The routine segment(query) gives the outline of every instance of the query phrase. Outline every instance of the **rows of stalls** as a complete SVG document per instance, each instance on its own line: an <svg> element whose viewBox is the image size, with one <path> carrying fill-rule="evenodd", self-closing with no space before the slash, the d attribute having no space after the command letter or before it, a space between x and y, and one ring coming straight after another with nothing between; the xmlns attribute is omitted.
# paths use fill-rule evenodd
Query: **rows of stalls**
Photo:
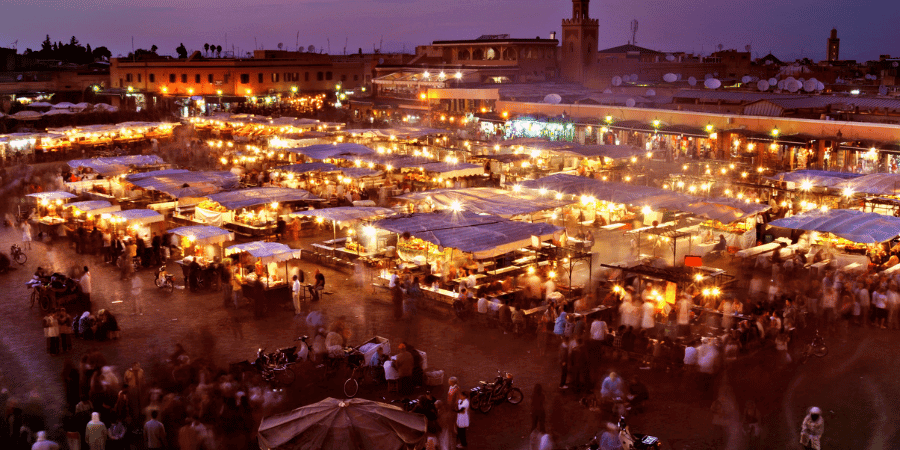
<svg viewBox="0 0 900 450"><path fill-rule="evenodd" d="M222 192L206 196L194 209L192 222L223 227L247 236L268 236L275 232L279 218L286 213L320 203L322 199L305 190L280 187L258 187Z"/></svg>
<svg viewBox="0 0 900 450"><path fill-rule="evenodd" d="M163 159L156 155L127 155L121 156L70 160L67 164L73 171L72 177L77 177L80 181L103 179L130 173L143 172L166 169L170 167Z"/></svg>
<svg viewBox="0 0 900 450"><path fill-rule="evenodd" d="M371 206L359 206L355 207L337 207L293 212L285 216L289 229L293 227L300 228L306 224L316 228L323 234L332 238L310 244L310 253L319 261L337 264L375 256L384 251L389 234L385 231L380 231L369 225L372 221L393 215L395 211L391 209Z"/></svg>
<svg viewBox="0 0 900 450"><path fill-rule="evenodd" d="M44 159L50 154L60 154L77 153L84 149L102 149L116 147L125 148L138 143L152 143L155 139L157 143L170 139L177 124L162 122L126 122L118 124L97 125L57 128L50 128L43 132L0 134L0 157L11 158L17 155L23 157L34 155L38 159Z"/></svg>
<svg viewBox="0 0 900 450"><path fill-rule="evenodd" d="M254 241L225 247L225 256L231 258L232 264L233 276L239 280L245 297L249 298L254 302L266 302L270 304L277 302L291 302L291 281L294 275L305 279L299 264L301 256L301 251L280 243L270 242Z"/></svg>
<svg viewBox="0 0 900 450"><path fill-rule="evenodd" d="M188 120L202 136L221 138L229 138L236 142L249 142L264 143L273 137L300 134L311 131L336 131L342 128L343 124L321 122L314 119L310 119L287 117L274 118L249 114L217 114L203 117L193 117Z"/></svg>
<svg viewBox="0 0 900 450"><path fill-rule="evenodd" d="M89 231L98 226L99 221L103 215L118 211L121 209L119 205L113 205L109 201L101 200L88 200L63 204L64 212L64 216L67 220L67 232L72 233L79 228L84 228Z"/></svg>
<svg viewBox="0 0 900 450"><path fill-rule="evenodd" d="M131 209L108 212L97 217L98 228L106 230L115 235L133 238L139 238L149 243L154 235L162 236L165 232L167 227L164 216L158 212L150 209Z"/></svg>
<svg viewBox="0 0 900 450"><path fill-rule="evenodd" d="M305 189L325 199L331 199L336 196L344 197L347 192L360 191L377 186L381 186L384 182L384 172L375 169L353 166L345 167L323 162L306 163L275 167L269 171L270 177L274 185L298 189Z"/></svg>
<svg viewBox="0 0 900 450"><path fill-rule="evenodd" d="M30 216L29 221L33 226L37 228L37 232L52 238L66 235L66 229L64 225L67 221L64 206L69 200L76 197L74 194L64 191L50 191L26 194L27 202L22 207L30 210Z"/></svg>
<svg viewBox="0 0 900 450"><path fill-rule="evenodd" d="M121 199L136 207L148 207L166 214L172 213L172 217L186 220L192 216L194 208L208 195L231 189L237 189L240 185L240 180L237 175L229 171L208 171L204 172L179 169L166 169L164 170L130 174L118 178L121 188Z"/></svg>

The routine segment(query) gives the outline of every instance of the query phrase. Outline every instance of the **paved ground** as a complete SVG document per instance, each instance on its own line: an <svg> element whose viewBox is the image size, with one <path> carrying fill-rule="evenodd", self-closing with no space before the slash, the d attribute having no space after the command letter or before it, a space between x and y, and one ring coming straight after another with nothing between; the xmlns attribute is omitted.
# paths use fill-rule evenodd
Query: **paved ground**
<svg viewBox="0 0 900 450"><path fill-rule="evenodd" d="M16 399L38 398L52 423L58 418L63 395L59 375L65 357L77 358L88 349L98 348L112 364L124 369L135 359L150 367L156 355L169 352L174 342L181 342L193 355L206 355L221 365L253 357L257 347L275 348L288 345L295 337L310 330L286 308L260 320L246 319L240 338L229 325L233 312L222 307L219 295L199 295L180 290L170 295L154 288L151 271L142 272L142 296L131 296L131 285L118 280L117 273L93 257L82 258L60 243L51 249L35 243L25 267L0 276L0 315L0 361L5 385ZM757 400L764 416L762 442L758 448L796 448L797 432L805 408L816 404L826 410L826 448L896 448L900 395L896 375L897 331L852 329L829 341L830 353L803 366L778 369L763 356L732 367L707 391L700 390L691 378L641 369L632 363L605 361L598 370L638 374L651 389L647 412L631 418L632 429L660 436L670 449L743 448L744 440L739 432L729 438L711 425L710 403L719 394L741 409L748 398ZM526 449L530 424L528 398L535 382L548 387L548 419L561 447L581 443L598 430L602 418L578 405L573 394L556 390L559 376L553 348L541 357L535 339L518 337L470 323L460 323L443 311L424 311L410 320L394 320L386 293L355 287L350 275L324 269L330 289L336 292L312 307L332 319L344 315L352 331L352 345L376 335L390 338L393 347L405 339L427 353L429 366L459 377L464 387L471 387L503 370L516 374L515 382L526 394L526 401L520 406L502 405L486 415L474 413L470 435L471 449ZM116 314L123 332L121 341L101 343L78 341L69 356L47 356L38 311L28 308L25 282L38 264L62 269L87 264L92 267L95 309L108 308ZM340 379L322 383L299 382L291 386L281 409L288 409L329 396L338 396ZM597 250L609 258L627 252L621 236L614 245L598 246ZM7 249L21 234L9 229L0 229L0 248ZM384 390L363 387L361 397L393 399ZM144 315L133 314L140 301ZM311 272L315 266L304 262L304 271Z"/></svg>

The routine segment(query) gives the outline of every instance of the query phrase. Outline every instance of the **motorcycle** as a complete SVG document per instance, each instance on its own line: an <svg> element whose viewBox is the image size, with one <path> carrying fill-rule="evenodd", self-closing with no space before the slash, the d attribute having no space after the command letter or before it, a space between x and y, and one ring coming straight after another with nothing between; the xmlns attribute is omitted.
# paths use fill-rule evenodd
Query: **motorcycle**
<svg viewBox="0 0 900 450"><path fill-rule="evenodd" d="M259 372L262 378L267 382L280 384L284 386L291 385L297 376L290 366L294 361L287 361L287 354L289 349L279 349L278 351L266 354L264 349L260 348L258 351L256 360L253 364Z"/></svg>
<svg viewBox="0 0 900 450"><path fill-rule="evenodd" d="M155 283L158 288L163 289L170 293L174 291L175 286L174 281L174 275L166 272L166 266L162 264L157 271L155 278Z"/></svg>
<svg viewBox="0 0 900 450"><path fill-rule="evenodd" d="M618 422L619 434L619 439L623 450L657 450L661 448L661 444L658 438L654 436L642 434L635 434L631 433L624 416L620 417Z"/></svg>
<svg viewBox="0 0 900 450"><path fill-rule="evenodd" d="M490 383L481 381L480 385L471 390L471 400L472 407L486 414L491 410L494 405L505 401L514 404L519 404L523 399L523 395L520 389L513 386L513 375L507 372L497 376L495 380Z"/></svg>
<svg viewBox="0 0 900 450"><path fill-rule="evenodd" d="M27 260L27 256L18 244L12 244L10 248L10 254L11 258L21 265L25 264Z"/></svg>
<svg viewBox="0 0 900 450"><path fill-rule="evenodd" d="M825 344L824 339L819 333L818 329L817 329L814 337L811 342L806 345L801 352L800 359L800 363L804 364L809 360L810 356L814 355L818 357L823 357L827 355L828 349Z"/></svg>

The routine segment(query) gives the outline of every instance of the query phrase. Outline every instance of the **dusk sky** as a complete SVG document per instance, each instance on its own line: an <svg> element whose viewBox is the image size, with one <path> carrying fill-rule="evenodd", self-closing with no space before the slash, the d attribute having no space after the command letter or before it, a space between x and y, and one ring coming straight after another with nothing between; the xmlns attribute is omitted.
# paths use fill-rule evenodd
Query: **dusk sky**
<svg viewBox="0 0 900 450"><path fill-rule="evenodd" d="M148 48L155 43L161 54L173 54L180 41L190 50L200 49L207 42L245 53L257 47L273 49L280 43L291 50L313 46L336 54L358 50L370 52L381 43L383 52L412 51L416 46L444 39L472 39L484 34L506 34L521 38L548 37L551 31L560 31L560 19L571 14L570 0L269 0L255 4L249 1L219 0L197 0L190 2L157 2L149 0L4 0L5 23L0 32L0 46L9 46L18 39L18 50L38 49L46 33L55 41L68 41L73 34L83 43L108 46L114 56L131 52L133 36L135 48ZM661 51L683 51L707 54L720 45L741 50L751 44L754 58L772 52L781 59L792 60L805 55L817 61L825 58L826 40L831 27L836 27L841 40L840 55L842 59L871 60L882 54L900 55L900 32L894 23L900 15L900 5L894 0L859 2L807 0L702 1L624 0L592 0L591 15L600 19L600 49L625 44L630 38L629 24L633 18L639 20L638 45Z"/></svg>

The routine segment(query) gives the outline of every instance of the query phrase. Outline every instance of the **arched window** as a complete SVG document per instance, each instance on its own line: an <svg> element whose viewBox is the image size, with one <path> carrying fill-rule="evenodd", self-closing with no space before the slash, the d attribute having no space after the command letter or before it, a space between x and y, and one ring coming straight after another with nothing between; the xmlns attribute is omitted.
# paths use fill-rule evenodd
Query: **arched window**
<svg viewBox="0 0 900 450"><path fill-rule="evenodd" d="M506 48L503 52L503 59L511 61L516 60L516 53L514 49L512 48Z"/></svg>
<svg viewBox="0 0 900 450"><path fill-rule="evenodd" d="M468 49L461 49L463 50L459 50L458 54L457 59L462 61L469 60L470 58L470 53Z"/></svg>
<svg viewBox="0 0 900 450"><path fill-rule="evenodd" d="M499 59L500 55L498 51L496 49L492 48L488 48L485 53L484 55L484 59L487 60L494 60Z"/></svg>
<svg viewBox="0 0 900 450"><path fill-rule="evenodd" d="M480 60L484 59L484 53L482 49L478 48L477 48L473 50L472 55L472 59L475 60Z"/></svg>

